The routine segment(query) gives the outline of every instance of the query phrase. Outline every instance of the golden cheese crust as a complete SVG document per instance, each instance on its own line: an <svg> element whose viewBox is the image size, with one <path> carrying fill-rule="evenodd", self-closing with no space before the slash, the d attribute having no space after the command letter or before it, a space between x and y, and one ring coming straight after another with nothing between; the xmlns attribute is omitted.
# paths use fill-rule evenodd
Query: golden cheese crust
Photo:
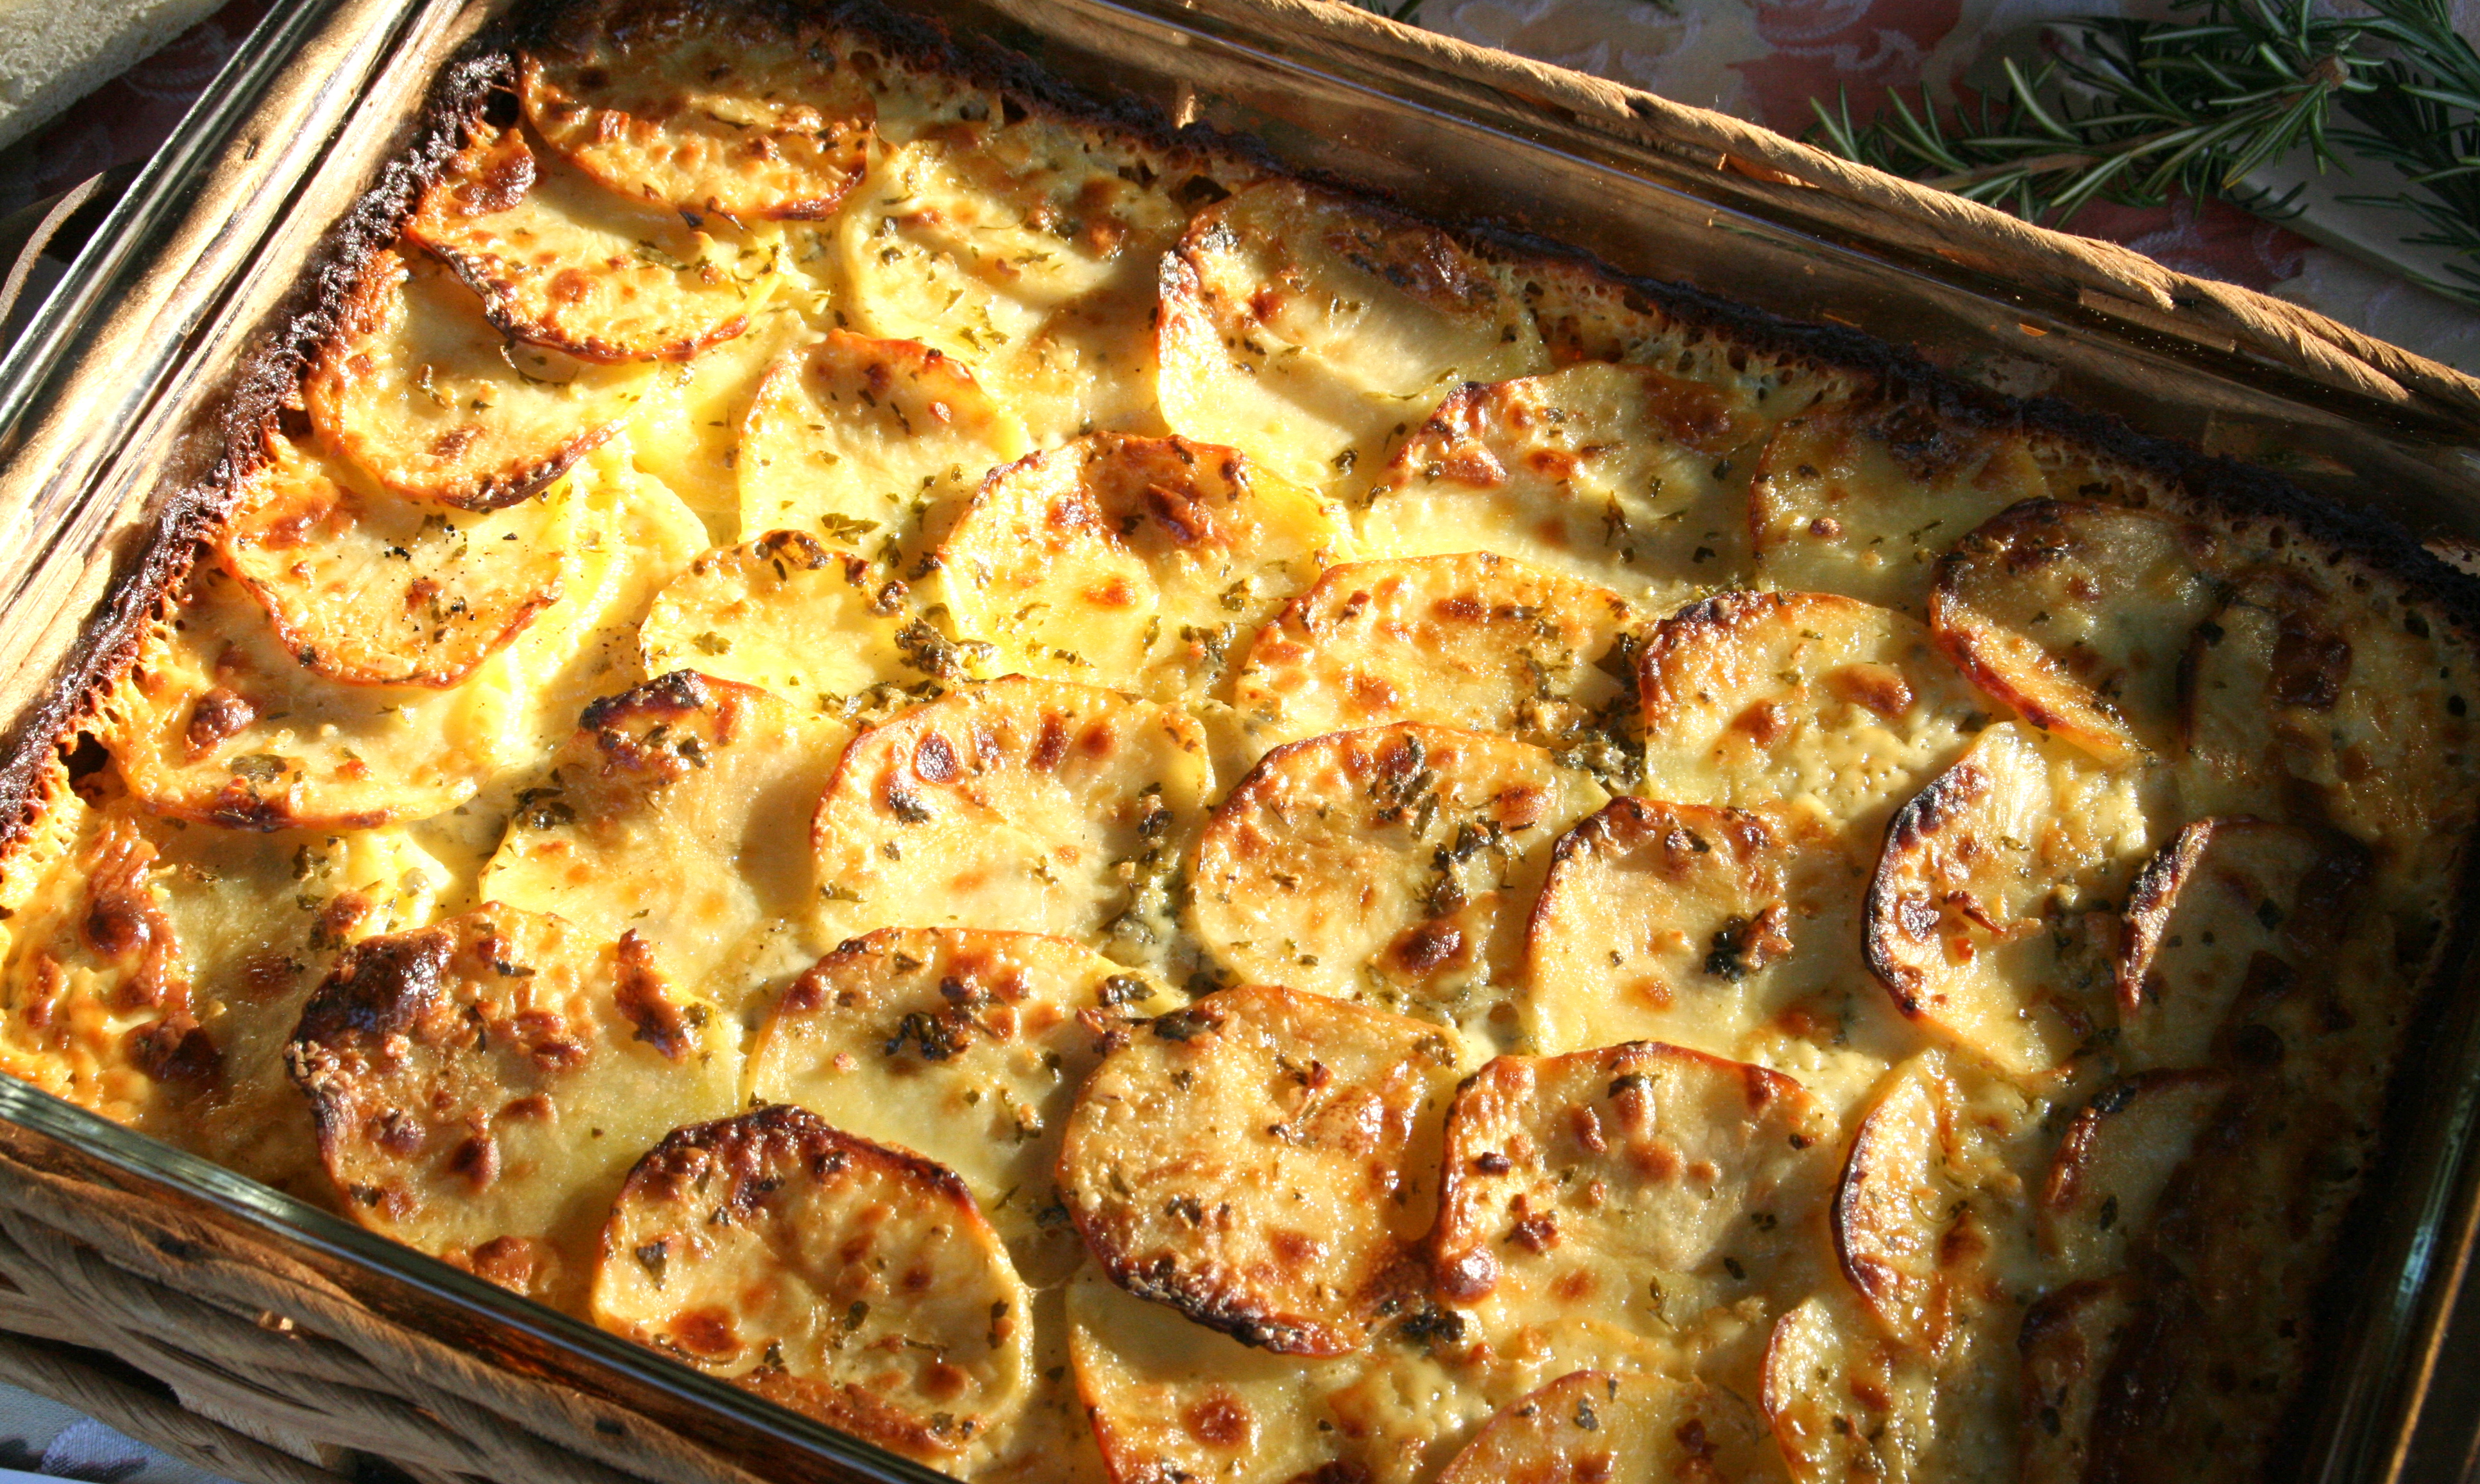
<svg viewBox="0 0 2480 1484"><path fill-rule="evenodd" d="M1415 1246L1435 1206L1436 1144L1456 1049L1434 1026L1316 996L1277 989L1236 989L1212 995L1127 1032L1081 1089L1059 1151L1062 1195L1098 1263L1123 1287L1253 1345L1291 1355L1334 1356L1361 1347L1374 1321L1420 1288Z"/></svg>
<svg viewBox="0 0 2480 1484"><path fill-rule="evenodd" d="M740 1027L713 1005L679 992L635 935L601 943L557 918L493 904L430 927L366 940L346 954L305 1005L285 1057L290 1074L311 1104L322 1157L345 1211L366 1225L523 1291L573 1304L586 1278L595 1232L628 1167L663 1131L727 1110L736 1102Z"/></svg>
<svg viewBox="0 0 2480 1484"><path fill-rule="evenodd" d="M927 1159L842 1133L801 1108L772 1105L733 1118L675 1130L631 1170L602 1233L590 1304L598 1321L806 1414L906 1455L943 1464L984 1456L1021 1410L1030 1387L1030 1295L962 1181Z"/></svg>
<svg viewBox="0 0 2480 1484"><path fill-rule="evenodd" d="M2326 1281L2381 1149L2396 1063L2449 943L2480 787L2471 583L2259 477L1501 236L1424 221L1193 131L1150 126L873 16L748 0L528 0L339 258L299 335L299 376L196 511L214 517L48 757L0 863L0 1069L945 1472L1008 1484L1464 1484L1480 1480L2260 1482L2336 1341Z"/></svg>

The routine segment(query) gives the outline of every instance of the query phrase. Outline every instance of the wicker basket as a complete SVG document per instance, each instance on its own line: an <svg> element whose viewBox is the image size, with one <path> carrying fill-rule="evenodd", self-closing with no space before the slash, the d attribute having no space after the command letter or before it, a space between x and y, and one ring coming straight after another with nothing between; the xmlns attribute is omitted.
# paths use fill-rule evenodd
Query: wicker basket
<svg viewBox="0 0 2480 1484"><path fill-rule="evenodd" d="M381 1315L372 1303L233 1222L142 1198L0 1149L0 1379L53 1397L193 1463L249 1484L317 1484L408 1477L430 1484L754 1484L754 1474L630 1407L508 1367ZM1387 66L1437 75L1558 115L1779 206L1782 213L2064 297L2095 314L2162 331L2375 403L2480 444L2480 382L2276 299L2176 273L2122 247L2060 235L1819 153L1744 121L1396 25L1330 0L1186 0L1193 16L1306 52L1338 45ZM40 457L40 439L21 445L21 458ZM1003 10L1041 0L990 0Z"/></svg>
<svg viewBox="0 0 2480 1484"><path fill-rule="evenodd" d="M0 1379L55 1398L183 1459L247 1484L327 1484L408 1476L427 1484L754 1484L752 1476L621 1406L489 1365L438 1340L376 1316L349 1290L218 1226L113 1188L65 1177L0 1153Z"/></svg>

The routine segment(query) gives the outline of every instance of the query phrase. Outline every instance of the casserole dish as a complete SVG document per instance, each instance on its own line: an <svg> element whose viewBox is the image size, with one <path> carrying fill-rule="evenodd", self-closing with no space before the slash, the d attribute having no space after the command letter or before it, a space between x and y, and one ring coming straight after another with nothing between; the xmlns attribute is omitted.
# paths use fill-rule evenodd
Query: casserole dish
<svg viewBox="0 0 2480 1484"><path fill-rule="evenodd" d="M1458 201L1491 199L1510 228L1583 242L1627 272L1657 273L1744 301L1911 340L1929 328L1932 351L2012 391L2054 385L2148 427L2243 451L2266 431L2306 481L2342 489L2383 478L2383 507L2439 541L2462 535L2457 440L2468 426L2467 385L2364 344L2358 361L2335 353L2349 338L2208 288L2106 272L2037 238L2017 245L2049 252L2005 307L1976 295L2008 235L1997 229L1942 245L1954 279L1922 273L1934 255L1901 241L1857 235L1867 219L1828 195L1806 199L1784 167L1815 168L1792 150L1641 101L1615 100L1655 126L1594 117L1594 93L1552 75L1493 74L1484 59L1448 57L1465 76L1414 73L1402 64L1424 44L1374 31L1367 51L1344 46L1356 22L1319 12L1201 13L1189 30L1133 12L1096 7L996 18L975 29L1019 39L1059 71L1127 79L1139 59L1175 48L1157 101L1175 118L1249 128L1298 166L1373 181L1415 205L1455 217ZM158 259L185 274L166 302L187 318L199 307L182 296L211 283L231 296L193 323L202 333L153 378L130 378L124 347L148 296L130 293L112 321L78 322L74 299L99 293L100 262L41 322L56 351L77 350L118 374L33 387L10 407L25 450L12 473L29 534L59 542L46 521L100 550L134 535L122 573L140 572L168 544L144 542L148 495L190 486L220 451L197 423L173 414L226 394L241 336L283 307L273 285L293 282L308 223L330 221L350 194L342 149L385 144L379 103L349 110L316 92L272 99L302 111L256 137L303 150L318 105L341 109L331 150L279 200L228 180L219 230L176 238ZM411 96L430 57L476 16L419 13L385 46L342 56L373 58L372 97ZM40 605L55 656L97 591L145 591L61 559L30 568L18 592ZM22 661L23 744L49 737L44 710L75 699L33 641ZM2465 1118L2427 1119L2395 1145L2433 1177L2447 1168ZM2174 318L2138 336L2112 323L2145 314L2141 295L2157 288L2205 323L2189 333ZM1717 136L1735 173L1699 181L1669 153ZM1504 189L1518 151L1510 121L1535 140L1524 191ZM1269 28L1252 40L1299 49L1290 61L1214 32L1259 22ZM281 211L285 224L235 258L253 214ZM124 212L124 226L161 205L170 165ZM1427 113L1367 93L1365 79L1394 82ZM177 534L192 513L176 496L151 516ZM570 1354L598 1354L625 1373L628 1361L576 1338ZM434 1292L485 1300L416 1266ZM2419 1068L2397 1086L2455 1086ZM2328 1433L2343 1441L2367 1422L2344 1415ZM2425 1263L2435 1242L2412 1239L2406 1263ZM85 648L107 653L115 640L108 621ZM2444 1140L2445 1155L2417 1156L2420 1134ZM332 38L367 44L341 14ZM2376 1347L2398 1343L2372 1310ZM247 266L229 280L215 276L220 260ZM150 429L156 441L96 436ZM2434 1286L2415 1280L2408 1289L2434 1303ZM98 493L124 476L111 510Z"/></svg>

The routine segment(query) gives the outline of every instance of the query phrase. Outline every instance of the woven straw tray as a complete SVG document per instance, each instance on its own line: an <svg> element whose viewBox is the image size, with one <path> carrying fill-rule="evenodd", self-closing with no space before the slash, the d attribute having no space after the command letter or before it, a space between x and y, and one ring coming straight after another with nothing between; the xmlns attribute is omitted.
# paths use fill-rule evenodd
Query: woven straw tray
<svg viewBox="0 0 2480 1484"><path fill-rule="evenodd" d="M2210 451L2269 459L2317 494L2391 516L2449 558L2480 552L2480 382L2264 295L2181 275L2120 247L2059 235L1827 156L1739 120L1401 26L1322 0L895 0L968 36L995 37L1098 91L1124 91L1173 118L1255 133L1291 164L1388 191L1414 208L1580 245L1620 268L1797 318L1838 323L1911 347L1947 372L2017 395L2054 394ZM0 1078L0 1378L57 1397L196 1464L253 1484L409 1477L426 1481L929 1479L937 1476ZM182 500L220 455L213 413L293 308L317 242L382 174L434 79L504 0L319 0L272 13L105 224L76 270L0 364L0 788L39 754L178 525ZM2302 1479L2367 1481L2452 1476L2473 1442L2469 1402L2450 1400L2450 1310L2480 1215L2471 1147L2480 1110L2480 1002L2456 971L2435 1001L2397 1084L2390 1159L2345 1243L2360 1264Z"/></svg>

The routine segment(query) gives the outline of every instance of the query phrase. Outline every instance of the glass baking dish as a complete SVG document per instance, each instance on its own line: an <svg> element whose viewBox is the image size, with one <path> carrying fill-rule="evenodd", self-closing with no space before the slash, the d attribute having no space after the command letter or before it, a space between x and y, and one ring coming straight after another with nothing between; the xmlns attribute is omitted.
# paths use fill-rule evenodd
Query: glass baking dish
<svg viewBox="0 0 2480 1484"><path fill-rule="evenodd" d="M1615 268L1798 320L1840 325L1908 347L1948 374L2015 395L2053 394L2156 433L2261 461L2345 508L2382 512L2451 559L2480 551L2480 386L2451 378L2410 390L2318 345L2231 333L2172 291L2167 307L2056 269L2076 248L2008 229L1937 231L1925 216L1837 191L1831 170L1805 179L1716 146L1722 121L1393 27L1320 0L890 0L981 44L1006 45L1100 96L1132 97L1177 123L1252 134L1290 166L1381 190L1415 211L1586 248ZM295 309L320 243L403 145L432 77L508 0L318 0L271 14L131 191L0 365L0 774L13 788L47 744L155 555L177 537L222 452L216 411ZM604 1394L764 1477L891 1480L939 1477L209 1164L0 1078L0 1162L141 1195L255 1250L326 1276L374 1312L510 1369ZM2467 888L2447 972L2393 1086L2386 1158L2344 1238L2330 1302L2343 1318L2317 1375L2296 1477L2324 1484L2460 1477L2480 1431L2468 1357L2480 1332L2450 1321L2480 1222L2480 1002L2468 950L2480 904Z"/></svg>

